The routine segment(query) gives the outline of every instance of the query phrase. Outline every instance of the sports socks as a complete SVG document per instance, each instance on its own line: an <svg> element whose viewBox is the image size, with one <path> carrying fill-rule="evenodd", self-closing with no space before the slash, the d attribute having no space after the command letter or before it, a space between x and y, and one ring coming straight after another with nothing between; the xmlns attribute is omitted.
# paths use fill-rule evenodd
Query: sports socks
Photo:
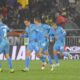
<svg viewBox="0 0 80 80"><path fill-rule="evenodd" d="M7 59L9 66L10 70L12 67L12 62L11 58L9 58Z"/></svg>
<svg viewBox="0 0 80 80"><path fill-rule="evenodd" d="M25 62L26 67L29 68L30 62L30 57L26 57Z"/></svg>
<svg viewBox="0 0 80 80"><path fill-rule="evenodd" d="M54 54L54 59L56 63L59 63L58 58L58 54Z"/></svg>

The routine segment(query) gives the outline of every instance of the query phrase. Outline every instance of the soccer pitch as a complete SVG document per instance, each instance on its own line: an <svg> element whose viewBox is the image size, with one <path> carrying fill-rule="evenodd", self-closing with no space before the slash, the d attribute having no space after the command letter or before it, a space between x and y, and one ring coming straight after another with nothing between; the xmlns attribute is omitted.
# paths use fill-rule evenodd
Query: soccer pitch
<svg viewBox="0 0 80 80"><path fill-rule="evenodd" d="M9 73L9 69L6 61L2 61L3 65L3 67L4 71L0 73L0 80L80 80L80 61L78 60L79 61L75 60L65 60L67 61L60 60L60 67L56 68L55 69L54 71L50 71L50 66L48 65L44 71L41 71L40 67L41 69L41 62L39 61L31 61L30 67L30 71L28 72L24 72L20 71L24 68L24 63L26 62L22 61L13 61L13 63L15 71L14 73Z"/></svg>

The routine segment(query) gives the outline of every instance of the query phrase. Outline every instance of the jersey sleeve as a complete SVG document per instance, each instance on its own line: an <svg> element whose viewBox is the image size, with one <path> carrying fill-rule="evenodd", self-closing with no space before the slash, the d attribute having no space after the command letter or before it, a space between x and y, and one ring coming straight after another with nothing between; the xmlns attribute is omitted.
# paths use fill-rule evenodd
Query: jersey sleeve
<svg viewBox="0 0 80 80"><path fill-rule="evenodd" d="M22 34L21 37L23 38L27 38L28 36L28 34Z"/></svg>
<svg viewBox="0 0 80 80"><path fill-rule="evenodd" d="M62 27L61 30L64 36L66 35L66 32Z"/></svg>
<svg viewBox="0 0 80 80"><path fill-rule="evenodd" d="M49 32L49 36L53 38L54 38L54 30L51 28Z"/></svg>
<svg viewBox="0 0 80 80"><path fill-rule="evenodd" d="M67 36L66 35L66 31L62 28L60 28L60 35L59 33L60 38Z"/></svg>
<svg viewBox="0 0 80 80"><path fill-rule="evenodd" d="M22 34L21 37L24 38L28 37L28 28L25 29L25 34Z"/></svg>
<svg viewBox="0 0 80 80"><path fill-rule="evenodd" d="M7 37L7 33L9 30L8 26L4 25L2 31L3 31L2 34L3 32L3 37Z"/></svg>
<svg viewBox="0 0 80 80"><path fill-rule="evenodd" d="M7 31L7 32L11 32L13 30L11 29L6 25L4 26Z"/></svg>

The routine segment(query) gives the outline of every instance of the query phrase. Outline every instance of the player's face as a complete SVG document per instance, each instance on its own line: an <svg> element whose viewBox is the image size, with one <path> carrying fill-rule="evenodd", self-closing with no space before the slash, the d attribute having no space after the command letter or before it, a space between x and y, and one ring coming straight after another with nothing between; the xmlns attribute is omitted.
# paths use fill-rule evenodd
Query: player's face
<svg viewBox="0 0 80 80"><path fill-rule="evenodd" d="M30 24L30 21L25 20L24 23L27 28Z"/></svg>
<svg viewBox="0 0 80 80"><path fill-rule="evenodd" d="M39 20L34 19L34 23L37 25L42 23L38 21Z"/></svg>
<svg viewBox="0 0 80 80"><path fill-rule="evenodd" d="M57 28L57 24L55 23L51 26L55 29Z"/></svg>
<svg viewBox="0 0 80 80"><path fill-rule="evenodd" d="M2 14L1 16L0 14L0 20L4 19L3 18Z"/></svg>

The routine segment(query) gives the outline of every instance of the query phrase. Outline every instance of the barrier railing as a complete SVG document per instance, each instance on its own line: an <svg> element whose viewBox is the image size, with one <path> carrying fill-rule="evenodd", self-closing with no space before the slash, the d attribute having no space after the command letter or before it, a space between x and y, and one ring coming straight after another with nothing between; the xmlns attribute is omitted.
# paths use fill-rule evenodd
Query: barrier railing
<svg viewBox="0 0 80 80"><path fill-rule="evenodd" d="M70 33L71 34L72 32L73 35L68 36L68 34L66 37L66 45L69 46L80 46L80 37L78 33L80 32L80 29L66 29L67 34ZM14 36L9 36L10 45L22 45L24 43L24 39L20 37ZM25 31L23 29L20 29L16 30L12 30L14 31L21 32ZM77 33L76 36L74 34Z"/></svg>
<svg viewBox="0 0 80 80"><path fill-rule="evenodd" d="M80 36L67 36L66 39L66 45L69 46L80 46Z"/></svg>

